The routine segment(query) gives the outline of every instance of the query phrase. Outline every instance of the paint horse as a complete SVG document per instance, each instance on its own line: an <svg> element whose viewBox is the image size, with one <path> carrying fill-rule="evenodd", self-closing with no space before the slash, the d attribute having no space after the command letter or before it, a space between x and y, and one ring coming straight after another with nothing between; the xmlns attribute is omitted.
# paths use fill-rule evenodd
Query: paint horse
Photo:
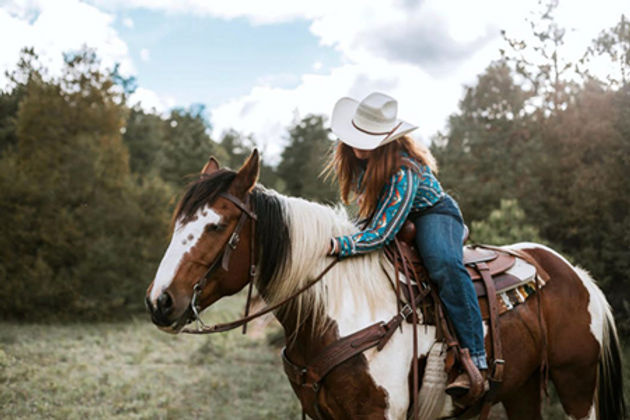
<svg viewBox="0 0 630 420"><path fill-rule="evenodd" d="M203 310L222 298L237 293L247 285L252 275L258 292L269 305L285 300L320 274L333 258L326 255L326 245L330 237L353 233L358 229L344 211L297 198L283 196L258 185L259 157L256 150L238 171L221 168L213 157L183 195L174 214L172 240L145 297L153 323L167 333L178 333L193 319L197 309ZM551 279L540 298L548 348L548 371L566 414L575 419L622 420L624 412L620 350L611 310L603 294L584 270L574 266L553 250L537 244L522 243L508 247L526 252L544 269ZM303 365L315 356L328 344L377 322L390 319L397 312L397 301L390 282L393 266L378 252L343 260L329 270L320 282L274 311L284 330L287 343L286 356L297 365ZM291 383L308 417L317 419L405 419L410 411L410 371L412 364L412 329L417 327L419 356L427 372L437 345L435 327L403 324L381 351L372 348L335 367L321 382L314 402L312 390ZM541 419L541 398L542 330L538 318L538 299L529 299L500 318L504 362L504 382L495 401L503 403L510 420ZM443 391L446 377L437 387L439 392L420 400L420 405L433 407L425 418L443 419L456 417L462 412ZM238 229L239 245L231 244ZM424 391L430 385L422 383L420 397ZM251 207L256 215L246 214ZM229 248L227 268L225 252Z"/></svg>

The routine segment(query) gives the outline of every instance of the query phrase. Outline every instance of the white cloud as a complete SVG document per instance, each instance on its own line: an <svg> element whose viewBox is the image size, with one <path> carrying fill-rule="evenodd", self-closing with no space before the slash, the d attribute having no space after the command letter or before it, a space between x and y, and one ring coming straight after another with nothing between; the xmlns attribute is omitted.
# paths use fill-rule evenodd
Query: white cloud
<svg viewBox="0 0 630 420"><path fill-rule="evenodd" d="M131 106L139 106L147 112L155 112L164 116L168 115L171 109L177 105L175 98L169 95L161 95L149 89L141 87L138 87L128 99L128 104Z"/></svg>
<svg viewBox="0 0 630 420"><path fill-rule="evenodd" d="M120 70L123 75L133 74L133 66L126 44L112 27L114 20L113 16L103 12L91 5L83 3L78 0L58 0L53 3L43 0L9 1L0 10L0 37L2 44L0 51L0 87L5 85L4 71L14 69L22 47L34 47L41 60L53 75L58 73L63 65L63 53L78 50L84 46L95 48L104 67L111 68L116 62L121 64Z"/></svg>
<svg viewBox="0 0 630 420"><path fill-rule="evenodd" d="M122 22L125 27L129 28L133 28L134 26L134 21L130 18L124 18Z"/></svg>
<svg viewBox="0 0 630 420"><path fill-rule="evenodd" d="M145 48L140 51L140 56L142 61L146 62L150 61L151 57L150 52L149 50Z"/></svg>
<svg viewBox="0 0 630 420"><path fill-rule="evenodd" d="M0 37L2 44L0 51L0 86L5 86L4 72L15 68L21 48L32 46L52 75L58 74L63 66L63 53L80 49L85 45L96 50L104 68L112 68L115 63L121 63L120 72L127 77L135 72L127 45L113 28L114 16L101 11L94 6L75 0L57 0L53 6L46 0L33 0L31 1L14 1L4 4L0 11ZM148 111L155 110L160 113L165 113L176 104L172 97L163 97L148 89L139 87L130 98L129 104L139 104ZM150 58L149 49L140 51L141 59L147 62ZM129 18L122 21L125 27L133 27L133 21Z"/></svg>
<svg viewBox="0 0 630 420"><path fill-rule="evenodd" d="M451 109L452 104L457 102L461 92L460 86L446 81L434 81L427 73L415 66L407 64L388 64L386 60L376 59L367 66L355 64L348 64L332 70L330 74L323 75L315 74L304 75L299 86L294 89L284 89L267 86L254 88L250 94L231 101L212 110L210 115L216 138L225 130L233 128L246 134L252 133L271 159L277 159L285 143L286 129L293 123L297 113L300 118L312 113L329 115L337 99L345 95L361 99L374 90L382 91L392 95L399 100L399 116L420 126L415 136L426 142L429 136L442 127L443 118Z"/></svg>
<svg viewBox="0 0 630 420"><path fill-rule="evenodd" d="M88 0L104 9L114 10L140 8L177 13L204 15L226 19L243 18L256 25L305 20L310 22L310 30L324 46L335 48L342 57L342 64L336 68L323 70L323 63L314 63L312 73L299 76L285 74L261 76L249 94L231 100L210 111L216 137L224 129L233 128L253 135L276 157L285 143L286 127L294 121L296 114L318 113L329 114L336 100L346 95L360 99L375 89L388 93L399 99L400 116L419 125L418 136L425 141L438 130L442 129L449 114L455 111L463 90L461 85L474 83L476 77L498 54L498 48L505 47L499 34L500 29L506 29L511 37L530 40L530 30L524 19L537 4L536 0L509 2L502 0L432 0L424 1L402 0L266 0L201 1L197 0ZM93 43L105 46L109 56L127 58L128 53L124 44L110 26L111 16L76 0L64 0L54 7L44 7L44 0L25 3L11 2L4 13L0 9L0 38L3 30L13 38L39 45L52 37L59 52L87 38ZM563 54L571 59L579 57L598 31L616 24L622 11L630 16L630 1L600 0L596 2L582 0L562 1L557 12L557 19L561 25L580 29L567 35ZM146 104L164 107L174 104L173 98L162 98L153 92L139 89L137 96ZM0 53L0 65L5 66L6 55L16 56L20 47L10 42ZM23 4L36 4L40 15L33 15L32 8ZM79 29L74 26L76 21L86 21ZM78 20L75 11L82 11L84 18ZM147 51L141 58L151 58ZM96 22L96 33L90 31Z"/></svg>
<svg viewBox="0 0 630 420"><path fill-rule="evenodd" d="M415 136L427 142L431 135L444 128L449 115L456 110L465 85L471 85L490 62L499 56L498 50L506 46L499 32L505 28L509 35L518 39L531 40L531 31L525 19L536 6L536 2L507 2L500 0L485 0L474 2L447 0L403 3L365 0L360 2L336 2L327 10L331 4L319 2L320 10L305 9L301 17L312 18L311 32L320 38L320 42L341 51L345 64L325 75L305 74L296 89L282 89L267 85L254 88L248 95L235 99L212 110L211 120L216 132L232 127L245 133L253 133L275 159L286 142L283 137L295 114L321 113L329 116L337 99L345 95L361 99L372 91L379 90L398 98L400 116L418 125ZM563 2L557 13L557 20L563 26L580 28L568 34L562 53L570 60L578 59L599 31L616 23L624 9L630 12L630 3L624 5L614 0L603 0L595 4L588 2ZM253 20L263 21L266 15L262 13Z"/></svg>
<svg viewBox="0 0 630 420"><path fill-rule="evenodd" d="M151 90L140 87L139 86L130 97L128 103L132 106L138 105L149 112L154 111L161 114L166 112L170 105L169 103L169 99L160 97L158 94Z"/></svg>
<svg viewBox="0 0 630 420"><path fill-rule="evenodd" d="M103 8L112 10L141 8L151 10L165 11L171 13L187 13L197 15L206 15L225 19L246 18L255 24L268 24L285 22L303 18L313 19L329 11L334 9L335 5L342 2L334 0L321 0L317 1L299 0L269 0L265 1L253 0L211 1L188 0L91 0L91 2ZM363 0L344 0L344 3L360 5ZM385 5L385 0L369 0L374 1L382 1Z"/></svg>

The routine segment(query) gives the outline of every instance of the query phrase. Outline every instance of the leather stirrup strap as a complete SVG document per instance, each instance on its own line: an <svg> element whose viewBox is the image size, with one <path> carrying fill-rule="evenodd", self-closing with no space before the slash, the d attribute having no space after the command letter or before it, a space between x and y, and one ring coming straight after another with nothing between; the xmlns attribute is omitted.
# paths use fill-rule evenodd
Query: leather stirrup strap
<svg viewBox="0 0 630 420"><path fill-rule="evenodd" d="M411 276L409 272L409 265L406 257L401 248L400 243L396 237L394 240L397 251L401 259L402 263L403 272L405 276L410 299L409 299L412 311L412 327L413 336L412 343L413 347L412 356L412 384L413 406L413 416L414 420L418 420L418 399L419 389L418 366L418 345L417 318L416 301L413 289Z"/></svg>
<svg viewBox="0 0 630 420"><path fill-rule="evenodd" d="M486 393L479 418L481 420L485 420L489 417L490 410L502 383L504 363L502 352L502 347L500 335L499 316L499 311L494 281L490 275L490 270L488 266L485 262L479 262L474 265L479 272L486 288L489 311L489 319L492 347L492 362L489 368L488 376L490 389Z"/></svg>

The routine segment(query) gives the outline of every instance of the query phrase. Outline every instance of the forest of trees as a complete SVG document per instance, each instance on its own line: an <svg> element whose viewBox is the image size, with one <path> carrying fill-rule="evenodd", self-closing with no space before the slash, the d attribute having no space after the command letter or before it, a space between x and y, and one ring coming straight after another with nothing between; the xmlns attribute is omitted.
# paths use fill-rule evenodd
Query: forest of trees
<svg viewBox="0 0 630 420"><path fill-rule="evenodd" d="M225 166L238 168L257 141L232 130L213 139L203 106L175 109L166 116L128 104L136 81L120 77L117 71L103 72L96 55L88 50L67 54L62 75L50 76L33 51L26 49L0 96L0 317L16 319L112 319L143 311L143 296L168 243L170 213L188 175L197 173L212 154ZM472 241L500 244L527 240L548 244L594 274L613 305L622 331L630 334L630 133L630 25L624 16L615 27L603 30L579 62L569 64L559 53L565 33L548 13L532 25L538 44L530 45L506 37L506 48L465 92L445 131L434 136L431 148L440 165L439 177L446 189L458 200L472 231ZM324 116L309 115L287 128L286 147L277 166L262 165L261 183L280 192L328 203L338 202L335 188L319 177L332 142ZM607 56L616 67L603 81L588 72L589 58ZM540 57L538 65L524 58L533 52Z"/></svg>
<svg viewBox="0 0 630 420"><path fill-rule="evenodd" d="M154 274L168 242L170 216L178 196L192 175L198 173L212 154L225 166L239 168L255 145L254 140L231 130L216 140L209 136L210 128L202 106L172 110L167 117L126 103L134 87L134 80L121 78L115 69L110 73L103 72L96 54L88 50L67 55L62 75L51 78L40 64L34 51L26 49L14 71L9 74L10 85L0 96L0 315L5 318L39 319L43 316L56 319L111 319L144 310L143 294ZM278 168L262 165L261 183L283 192L333 203L337 199L331 186L318 179L330 143L323 116L309 116L295 123L287 135L289 143Z"/></svg>

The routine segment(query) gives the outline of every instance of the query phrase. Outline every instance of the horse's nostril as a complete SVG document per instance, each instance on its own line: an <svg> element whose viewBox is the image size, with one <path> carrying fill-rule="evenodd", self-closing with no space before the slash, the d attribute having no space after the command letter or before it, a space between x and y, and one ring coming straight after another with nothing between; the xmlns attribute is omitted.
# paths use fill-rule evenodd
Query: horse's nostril
<svg viewBox="0 0 630 420"><path fill-rule="evenodd" d="M172 299L168 293L164 292L158 297L157 304L159 308L163 313L167 313L173 310L173 303Z"/></svg>
<svg viewBox="0 0 630 420"><path fill-rule="evenodd" d="M149 312L153 312L154 309L149 297L147 296L145 299L145 305Z"/></svg>

